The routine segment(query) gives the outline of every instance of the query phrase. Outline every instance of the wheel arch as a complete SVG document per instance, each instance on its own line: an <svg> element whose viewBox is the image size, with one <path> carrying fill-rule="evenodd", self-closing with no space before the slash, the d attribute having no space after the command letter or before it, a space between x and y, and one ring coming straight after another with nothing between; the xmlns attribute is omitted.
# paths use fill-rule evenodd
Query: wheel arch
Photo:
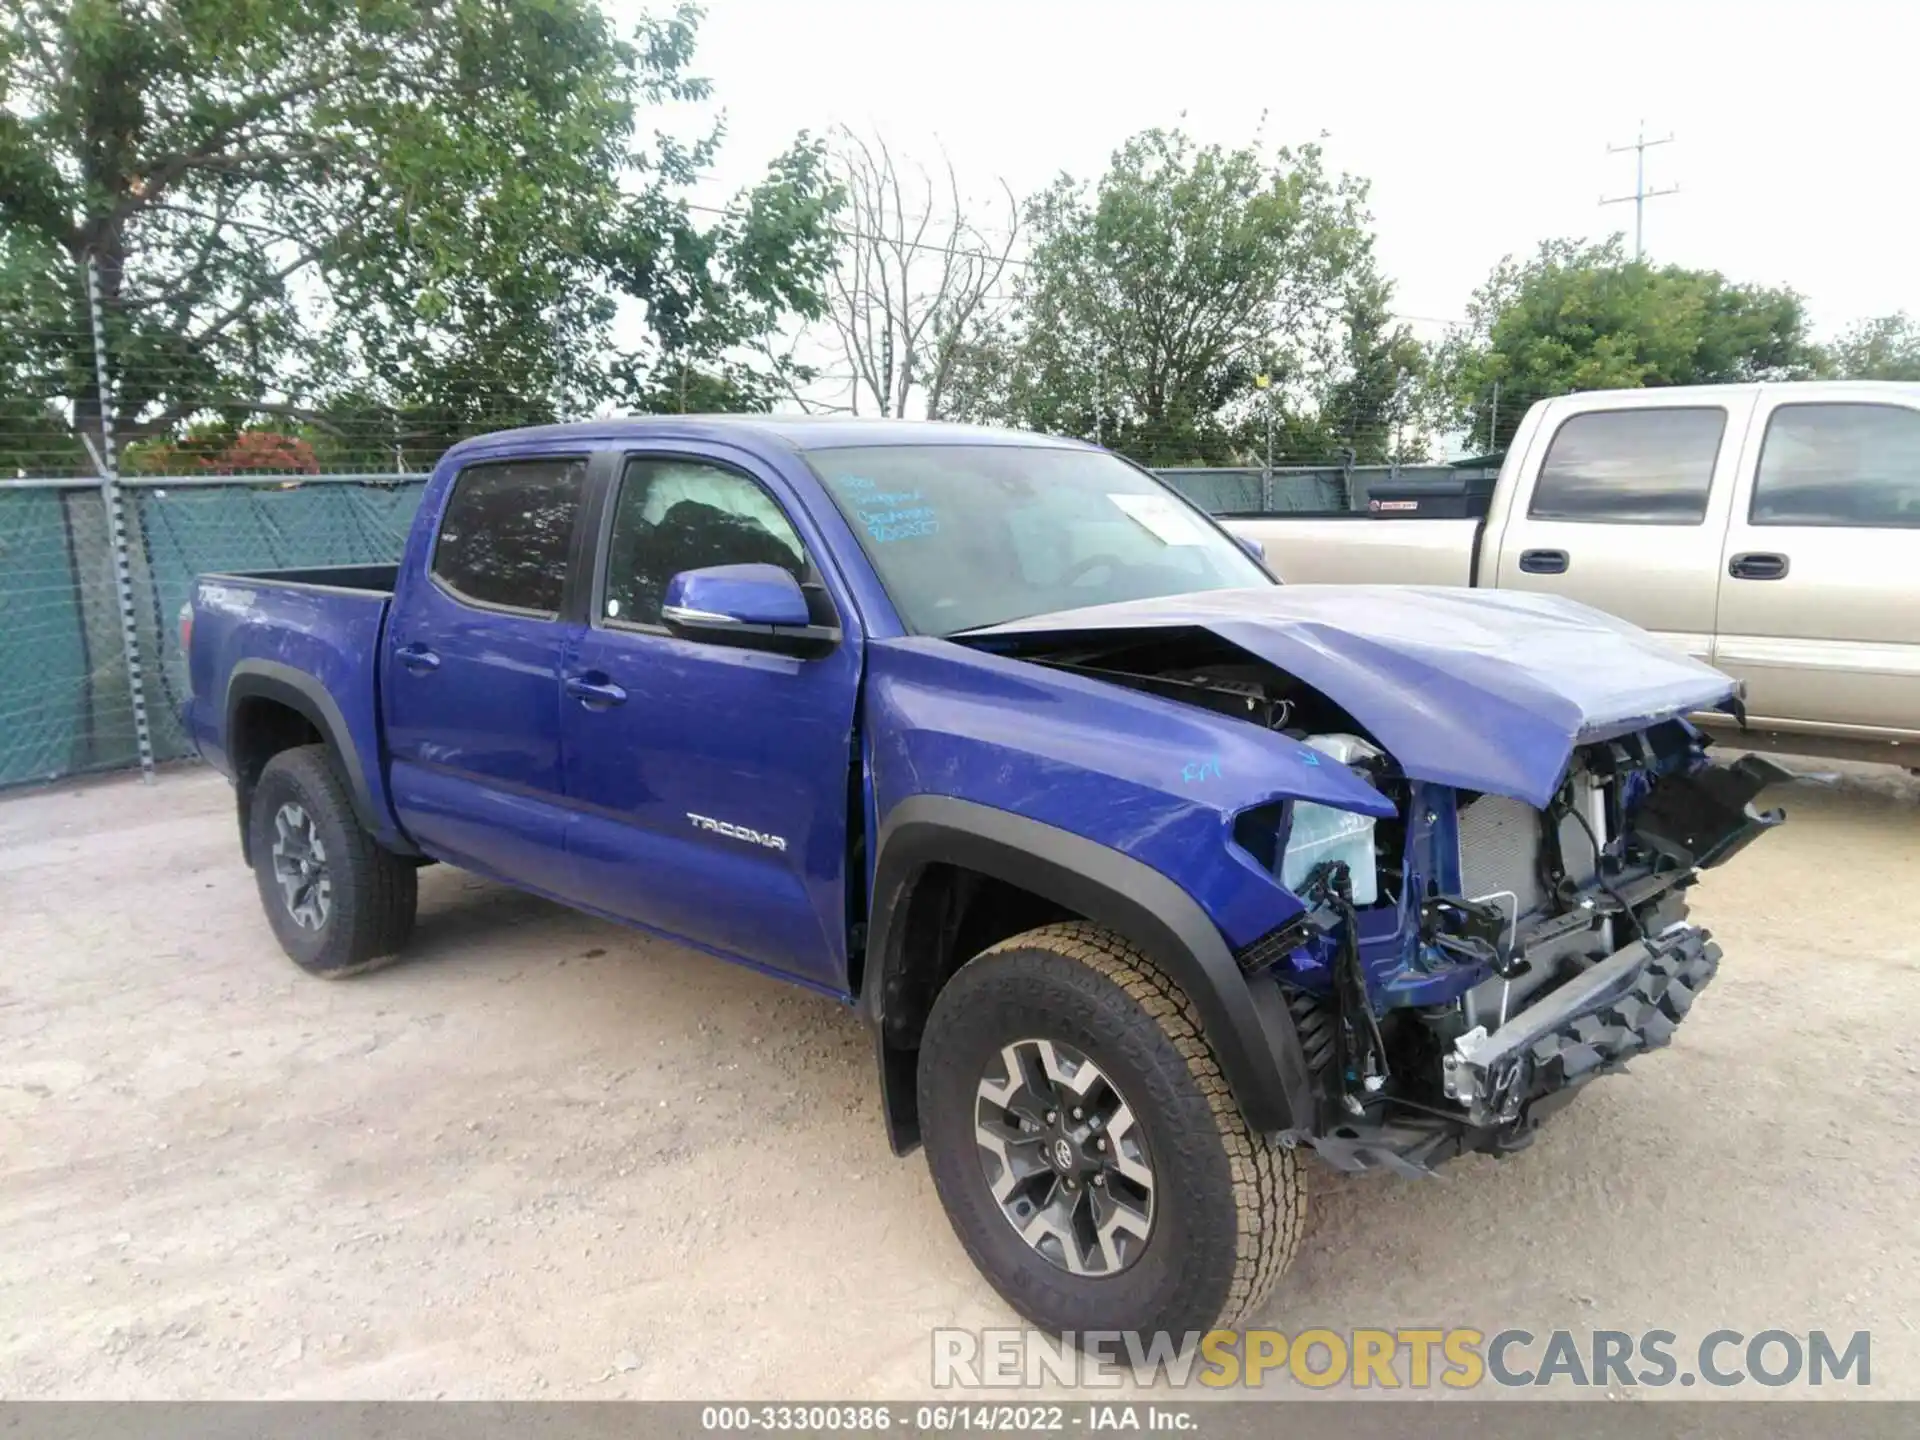
<svg viewBox="0 0 1920 1440"><path fill-rule="evenodd" d="M316 678L283 663L258 659L239 662L229 680L225 701L225 741L234 779L243 858L251 865L249 813L253 791L266 764L282 751L313 742L326 745L341 768L358 822L371 834L379 835L382 829L362 761L346 722L334 700Z"/></svg>
<svg viewBox="0 0 1920 1440"><path fill-rule="evenodd" d="M919 1140L915 1075L919 1037L938 990L978 949L1053 920L1076 917L1114 931L1154 959L1191 999L1249 1126L1260 1133L1284 1130L1312 1114L1309 1071L1292 1018L1276 986L1250 987L1213 922L1187 892L1153 868L1102 844L1029 818L954 797L918 796L901 801L887 816L879 841L861 1006L872 1026L889 1140L897 1154L912 1150ZM981 921L974 903L984 897L989 905L1013 906Z"/></svg>

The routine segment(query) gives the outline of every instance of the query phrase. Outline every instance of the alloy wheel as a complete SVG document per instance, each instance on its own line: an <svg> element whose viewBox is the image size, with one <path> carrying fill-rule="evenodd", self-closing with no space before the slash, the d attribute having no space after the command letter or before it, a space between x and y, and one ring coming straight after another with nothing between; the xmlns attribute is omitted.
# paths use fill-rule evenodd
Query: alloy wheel
<svg viewBox="0 0 1920 1440"><path fill-rule="evenodd" d="M1062 1042L1024 1038L1004 1046L977 1084L975 1136L987 1184L1007 1221L1029 1246L1058 1268L1075 1275L1102 1276L1120 1273L1139 1258L1151 1233L1154 1211L1154 1171L1133 1111L1110 1078L1088 1057Z"/></svg>
<svg viewBox="0 0 1920 1440"><path fill-rule="evenodd" d="M325 926L331 910L331 883L325 848L312 817L301 804L290 801L280 806L274 816L275 838L272 848L273 869L289 915L302 929L318 930Z"/></svg>

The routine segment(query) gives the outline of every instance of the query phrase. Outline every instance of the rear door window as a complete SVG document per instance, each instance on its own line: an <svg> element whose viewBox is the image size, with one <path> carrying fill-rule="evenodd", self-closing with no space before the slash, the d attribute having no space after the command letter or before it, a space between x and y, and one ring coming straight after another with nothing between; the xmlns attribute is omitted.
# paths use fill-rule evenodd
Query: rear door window
<svg viewBox="0 0 1920 1440"><path fill-rule="evenodd" d="M466 467L456 479L442 517L431 566L432 577L456 598L479 605L553 617L559 615L584 487L585 461L576 458L519 460Z"/></svg>
<svg viewBox="0 0 1920 1440"><path fill-rule="evenodd" d="M1767 424L1749 515L1753 526L1815 526L1860 528L1920 528L1920 411L1893 405L1866 403L1795 403L1776 408Z"/></svg>
<svg viewBox="0 0 1920 1440"><path fill-rule="evenodd" d="M1726 423L1726 411L1717 407L1638 408L1580 414L1565 421L1554 434L1529 507L1530 518L1626 524L1697 525L1704 521L1713 474Z"/></svg>

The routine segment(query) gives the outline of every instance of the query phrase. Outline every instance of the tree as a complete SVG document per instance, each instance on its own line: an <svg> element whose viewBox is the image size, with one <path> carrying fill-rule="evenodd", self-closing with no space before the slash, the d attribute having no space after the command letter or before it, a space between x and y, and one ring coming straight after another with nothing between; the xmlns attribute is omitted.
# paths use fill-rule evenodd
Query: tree
<svg viewBox="0 0 1920 1440"><path fill-rule="evenodd" d="M1834 378L1900 381L1920 381L1920 324L1902 312L1860 322L1842 337L1831 353L1830 364Z"/></svg>
<svg viewBox="0 0 1920 1440"><path fill-rule="evenodd" d="M1373 283L1362 182L1325 173L1317 146L1266 154L1259 148L1200 147L1179 131L1148 130L1125 143L1091 187L1064 175L1029 205L1032 258L1017 287L1016 315L971 337L956 398L964 412L1047 430L1099 437L1143 462L1172 465L1242 459L1248 428L1264 423L1266 405L1309 410L1337 371L1342 316L1357 286ZM1256 378L1270 379L1269 397L1262 399Z"/></svg>
<svg viewBox="0 0 1920 1440"><path fill-rule="evenodd" d="M1469 445L1489 451L1504 448L1531 400L1576 390L1800 378L1817 373L1822 359L1809 338L1804 302L1793 291L1732 283L1718 272L1629 261L1616 237L1599 244L1549 240L1524 264L1508 256L1473 297L1465 330L1445 343L1436 357L1436 377L1449 418L1469 431Z"/></svg>
<svg viewBox="0 0 1920 1440"><path fill-rule="evenodd" d="M742 404L761 398L737 383L738 352L793 311L817 313L836 196L819 146L804 137L717 223L695 224L682 191L715 152L718 128L690 144L660 135L643 151L633 141L641 107L705 99L709 87L689 72L699 11L686 5L622 38L591 0L102 0L24 0L0 41L0 317L27 321L0 346L0 382L23 430L74 437L100 429L85 283L96 275L113 370L116 432L126 440L170 437L195 418L283 417L336 453L423 459L475 427L577 414L600 405L670 406L657 377L691 365Z"/></svg>
<svg viewBox="0 0 1920 1440"><path fill-rule="evenodd" d="M845 243L828 278L826 315L849 383L847 410L902 417L917 405L931 419L945 415L949 387L967 334L1006 309L1001 286L1019 233L1019 205L1003 185L1006 209L1002 234L993 239L972 220L950 161L938 178L917 166L903 168L884 139L867 140L843 128L833 149L833 172L849 200L844 215Z"/></svg>
<svg viewBox="0 0 1920 1440"><path fill-rule="evenodd" d="M1419 412L1427 355L1406 324L1397 322L1391 311L1392 286L1367 267L1350 282L1343 312L1342 364L1335 370L1322 398L1309 415L1294 418L1291 454L1320 457L1346 453L1359 465L1424 459L1425 445L1419 430Z"/></svg>

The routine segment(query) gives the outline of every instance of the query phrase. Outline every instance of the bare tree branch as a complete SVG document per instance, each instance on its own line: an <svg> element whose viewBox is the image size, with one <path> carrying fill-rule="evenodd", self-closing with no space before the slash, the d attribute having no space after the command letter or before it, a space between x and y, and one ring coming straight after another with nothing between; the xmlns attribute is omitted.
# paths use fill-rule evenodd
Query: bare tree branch
<svg viewBox="0 0 1920 1440"><path fill-rule="evenodd" d="M807 414L841 414L852 413L848 405L826 402L806 393L794 370L798 338L790 339L783 354L777 351L770 337L763 337L753 348L767 364L770 373L778 379L788 398Z"/></svg>
<svg viewBox="0 0 1920 1440"><path fill-rule="evenodd" d="M848 407L857 414L869 403L882 416L901 416L918 407L938 419L957 360L970 333L1005 307L998 292L1019 241L1021 206L1002 182L1007 209L1004 238L991 242L971 216L953 165L943 154L940 182L923 167L901 162L882 136L868 139L843 128L836 137L835 160L848 200L846 242L828 286L827 321L854 388Z"/></svg>

